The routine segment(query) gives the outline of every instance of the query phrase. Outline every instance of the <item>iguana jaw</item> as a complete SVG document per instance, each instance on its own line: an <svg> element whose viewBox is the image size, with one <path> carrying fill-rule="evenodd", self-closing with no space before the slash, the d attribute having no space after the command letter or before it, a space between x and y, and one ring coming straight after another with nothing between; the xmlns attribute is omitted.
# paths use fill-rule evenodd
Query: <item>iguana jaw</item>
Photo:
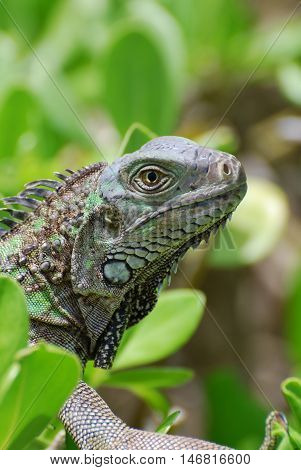
<svg viewBox="0 0 301 470"><path fill-rule="evenodd" d="M202 189L189 193L170 201L152 213L147 213L143 215L127 228L125 232L132 232L154 219L162 217L168 217L170 213L183 212L193 208L195 212L199 214L199 220L203 219L204 223L200 223L200 226L204 225L208 227L217 223L222 219L234 211L246 194L247 188L246 180L241 183L228 187L218 188L211 188L211 193L207 193Z"/></svg>

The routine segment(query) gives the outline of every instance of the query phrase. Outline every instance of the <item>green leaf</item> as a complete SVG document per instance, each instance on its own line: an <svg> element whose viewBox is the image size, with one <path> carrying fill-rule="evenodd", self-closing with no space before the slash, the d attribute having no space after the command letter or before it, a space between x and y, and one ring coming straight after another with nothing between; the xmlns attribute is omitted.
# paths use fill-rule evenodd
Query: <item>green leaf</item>
<svg viewBox="0 0 301 470"><path fill-rule="evenodd" d="M176 411L167 416L167 418L163 420L161 424L157 427L156 432L164 434L167 434L172 426L175 422L180 414L180 411Z"/></svg>
<svg viewBox="0 0 301 470"><path fill-rule="evenodd" d="M289 432L289 436L290 442L288 446L288 451L291 447L295 450L301 450L301 436L300 432L298 432L293 428L290 425Z"/></svg>
<svg viewBox="0 0 301 470"><path fill-rule="evenodd" d="M4 160L11 156L28 154L35 151L41 157L51 157L60 147L64 141L63 137L60 129L56 130L46 115L48 111L44 109L41 102L36 95L35 92L31 92L27 87L16 86L11 88L2 101L0 108L0 126L2 130L0 137L0 159Z"/></svg>
<svg viewBox="0 0 301 470"><path fill-rule="evenodd" d="M238 0L164 0L160 0L173 14L180 23L186 39L188 52L190 56L191 66L198 74L203 73L207 78L209 73L213 71L216 81L218 65L222 65L225 70L233 69L234 66L240 70L247 54L249 42L250 28L252 24L253 15L249 3Z"/></svg>
<svg viewBox="0 0 301 470"><path fill-rule="evenodd" d="M66 434L66 439L65 441L66 445L66 449L69 450L78 450L78 447L74 441L71 436L67 431Z"/></svg>
<svg viewBox="0 0 301 470"><path fill-rule="evenodd" d="M286 195L279 187L268 181L257 179L248 179L248 191L244 199L235 212L231 221L228 226L228 230L220 232L214 243L214 247L209 256L209 261L211 266L220 267L231 267L252 264L266 257L272 252L282 236L288 220L288 204Z"/></svg>
<svg viewBox="0 0 301 470"><path fill-rule="evenodd" d="M277 444L276 448L278 449L276 450L291 450L295 449L286 430L280 423L276 422L273 425L272 431L272 435L275 439L276 437Z"/></svg>
<svg viewBox="0 0 301 470"><path fill-rule="evenodd" d="M48 423L58 412L67 398L78 382L81 371L81 367L77 358L73 355L61 349L51 345L41 343L33 347L27 348L19 358L19 370L0 404L1 425L0 430L0 449L23 449L31 441L40 434Z"/></svg>
<svg viewBox="0 0 301 470"><path fill-rule="evenodd" d="M26 445L25 450L33 450L46 449L53 445L54 441L57 442L65 439L65 432L64 427L62 423L56 416L44 429L40 435L36 437Z"/></svg>
<svg viewBox="0 0 301 470"><path fill-rule="evenodd" d="M108 50L104 71L105 85L104 95L105 103L120 133L124 134L130 125L134 122L140 122L159 134L170 134L178 115L180 100L180 88L183 75L183 47L181 34L176 23L170 15L154 2L131 2L131 19L125 19L113 30L111 43Z"/></svg>
<svg viewBox="0 0 301 470"><path fill-rule="evenodd" d="M47 76L38 75L35 84L35 92L38 98L41 109L47 120L48 128L46 136L48 146L50 144L63 146L66 141L78 142L78 144L84 148L95 150L94 137L91 137L84 120L79 117L77 113L79 106L77 102L64 78L60 76L56 81L62 93L62 96ZM39 142L39 143L42 148L42 142ZM104 158L101 154L99 158ZM40 64L35 64L36 67ZM51 135L50 130L54 136ZM97 151L98 159L99 156Z"/></svg>
<svg viewBox="0 0 301 470"><path fill-rule="evenodd" d="M239 145L238 137L234 129L228 126L220 126L216 129L212 129L194 138L196 142L203 146L217 149L224 152L235 154L238 149L238 143Z"/></svg>
<svg viewBox="0 0 301 470"><path fill-rule="evenodd" d="M280 426L275 426L275 429L273 429L273 434L277 437L278 441L277 449L282 450L301 449L301 378L293 377L289 378L282 382L281 387L282 392L292 412L291 420L289 420L293 422L293 425L289 424L288 432Z"/></svg>
<svg viewBox="0 0 301 470"><path fill-rule="evenodd" d="M292 359L297 367L301 365L301 317L300 313L301 309L301 269L299 266L298 271L294 273L292 284L289 290L285 315L284 314L285 328L285 334L287 339L286 343L285 343L289 351L291 359Z"/></svg>
<svg viewBox="0 0 301 470"><path fill-rule="evenodd" d="M94 362L92 361L88 361L85 368L84 373L84 381L92 387L95 388L99 387L103 382L105 382L110 375L111 371L99 368L95 368L94 366Z"/></svg>
<svg viewBox="0 0 301 470"><path fill-rule="evenodd" d="M167 398L161 391L141 386L131 388L131 390L135 395L141 399L153 410L160 413L164 418L168 413L170 408L170 404Z"/></svg>
<svg viewBox="0 0 301 470"><path fill-rule="evenodd" d="M13 362L16 352L27 345L28 337L28 318L24 294L21 288L17 283L8 277L0 276L0 355L1 359L0 364L0 379L8 368Z"/></svg>
<svg viewBox="0 0 301 470"><path fill-rule="evenodd" d="M58 0L54 0L51 2L44 0L27 0L27 2L21 3L16 0L1 0L1 7L0 24L1 28L8 28L14 30L16 30L16 23L25 37L30 41L34 40L43 30L47 24L54 8L58 2ZM26 41L22 38L22 42L25 48L27 47Z"/></svg>
<svg viewBox="0 0 301 470"><path fill-rule="evenodd" d="M198 326L201 319L205 304L205 295L199 291L187 289L177 289L163 292L156 307L149 315L136 325L128 329L123 337L113 365L114 370L152 363L170 355L177 350L187 342Z"/></svg>
<svg viewBox="0 0 301 470"><path fill-rule="evenodd" d="M39 115L39 106L35 98L29 91L24 88L17 87L10 90L2 101L0 109L0 124L2 131L0 135L0 159L13 155L16 153L20 137L31 130L35 120L35 117ZM31 132L32 148L36 143L36 136Z"/></svg>
<svg viewBox="0 0 301 470"><path fill-rule="evenodd" d="M144 368L126 371L114 371L108 375L103 384L111 387L130 388L141 385L151 388L167 388L181 385L191 380L193 376L193 372L189 369L172 367L152 367L150 368Z"/></svg>
<svg viewBox="0 0 301 470"><path fill-rule="evenodd" d="M278 73L278 77L280 88L283 93L291 102L300 107L301 105L301 66L296 63L290 63L280 68Z"/></svg>
<svg viewBox="0 0 301 470"><path fill-rule="evenodd" d="M214 372L205 378L205 384L206 397L208 404L208 410L209 432L207 438L211 441L220 443L236 449L258 449L263 440L265 426L266 410L250 393L237 374L230 370L225 369Z"/></svg>
<svg viewBox="0 0 301 470"><path fill-rule="evenodd" d="M125 154L130 153L135 151L147 142L152 139L156 137L156 134L149 129L145 126L140 123L133 123L129 128L126 133L124 137L119 150L117 153L117 157Z"/></svg>
<svg viewBox="0 0 301 470"><path fill-rule="evenodd" d="M289 378L282 382L281 387L282 392L291 409L293 414L296 419L299 431L301 431L301 379L293 377L294 378Z"/></svg>

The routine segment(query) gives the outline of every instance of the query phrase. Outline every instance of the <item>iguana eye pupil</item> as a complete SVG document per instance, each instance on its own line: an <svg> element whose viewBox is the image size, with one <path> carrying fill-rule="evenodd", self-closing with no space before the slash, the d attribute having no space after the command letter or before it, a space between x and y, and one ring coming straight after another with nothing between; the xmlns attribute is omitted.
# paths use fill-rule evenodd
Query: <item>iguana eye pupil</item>
<svg viewBox="0 0 301 470"><path fill-rule="evenodd" d="M164 173L158 170L152 169L149 169L141 171L140 176L142 183L151 189L160 184L165 175Z"/></svg>
<svg viewBox="0 0 301 470"><path fill-rule="evenodd" d="M153 183L157 181L158 177L157 173L155 171L151 171L147 173L147 178L148 182Z"/></svg>

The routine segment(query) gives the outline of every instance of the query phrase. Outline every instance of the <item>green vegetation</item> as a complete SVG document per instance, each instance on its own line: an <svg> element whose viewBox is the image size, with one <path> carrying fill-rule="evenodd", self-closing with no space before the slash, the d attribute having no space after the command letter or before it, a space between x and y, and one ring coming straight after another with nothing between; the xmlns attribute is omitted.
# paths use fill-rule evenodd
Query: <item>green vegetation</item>
<svg viewBox="0 0 301 470"><path fill-rule="evenodd" d="M107 388L126 390L137 397L127 418L130 425L142 427L151 417L153 429L181 433L181 414L194 435L199 430L203 437L237 448L258 448L263 437L264 421L272 406L285 412L289 422L289 436L280 427L275 430L279 438L279 448L301 448L301 226L300 222L301 76L300 13L296 13L282 31L283 25L291 12L289 5L278 6L265 0L256 8L247 0L120 0L59 1L31 0L24 3L3 0L0 11L0 193L5 196L17 194L27 181L51 177L52 172L78 168L94 161L111 160L125 152L130 152L155 135L176 134L237 155L245 165L249 181L248 194L224 232L205 247L187 254L169 290L163 292L157 307L147 318L126 333L111 371L94 370L89 363L85 375L88 382L105 393ZM62 428L55 416L80 377L81 371L76 358L56 348L44 344L27 349L28 323L22 292L11 280L0 278L0 448L47 448ZM180 387L187 413L176 414L180 392L171 394L169 388ZM190 395L202 397L202 405L195 399L192 413L189 409ZM202 291L207 295L207 313L204 312L205 297Z"/></svg>
<svg viewBox="0 0 301 470"><path fill-rule="evenodd" d="M36 448L35 441L58 412L64 402L75 386L81 374L81 367L77 358L59 348L41 343L33 347L26 347L28 340L28 318L23 293L16 283L5 277L0 277L1 322L0 351L1 360L0 383L0 412L2 424L0 434L0 449L25 449Z"/></svg>

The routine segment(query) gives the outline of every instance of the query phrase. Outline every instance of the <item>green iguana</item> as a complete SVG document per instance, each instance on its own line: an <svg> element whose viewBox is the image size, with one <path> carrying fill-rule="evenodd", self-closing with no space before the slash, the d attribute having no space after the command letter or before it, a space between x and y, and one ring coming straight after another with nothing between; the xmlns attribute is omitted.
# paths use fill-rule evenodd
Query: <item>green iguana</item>
<svg viewBox="0 0 301 470"><path fill-rule="evenodd" d="M151 141L134 153L125 155L110 165L97 163L74 172L66 169L69 175L55 173L59 180L44 179L32 182L18 196L4 198L5 207L1 212L0 262L2 271L17 280L24 289L31 323L30 340L32 344L42 339L76 353L84 367L87 360L93 359L96 367L110 368L122 335L126 328L138 322L153 309L162 283L190 247L196 246L225 222L243 198L247 188L244 170L236 158L225 153L205 148L187 139L176 137L161 137ZM64 425L80 448L89 449L226 449L219 445L195 439L151 433L132 429L115 416L95 391L81 381L60 413ZM274 444L270 434L271 422L280 417L274 414L268 421L268 432L262 448L271 448Z"/></svg>

